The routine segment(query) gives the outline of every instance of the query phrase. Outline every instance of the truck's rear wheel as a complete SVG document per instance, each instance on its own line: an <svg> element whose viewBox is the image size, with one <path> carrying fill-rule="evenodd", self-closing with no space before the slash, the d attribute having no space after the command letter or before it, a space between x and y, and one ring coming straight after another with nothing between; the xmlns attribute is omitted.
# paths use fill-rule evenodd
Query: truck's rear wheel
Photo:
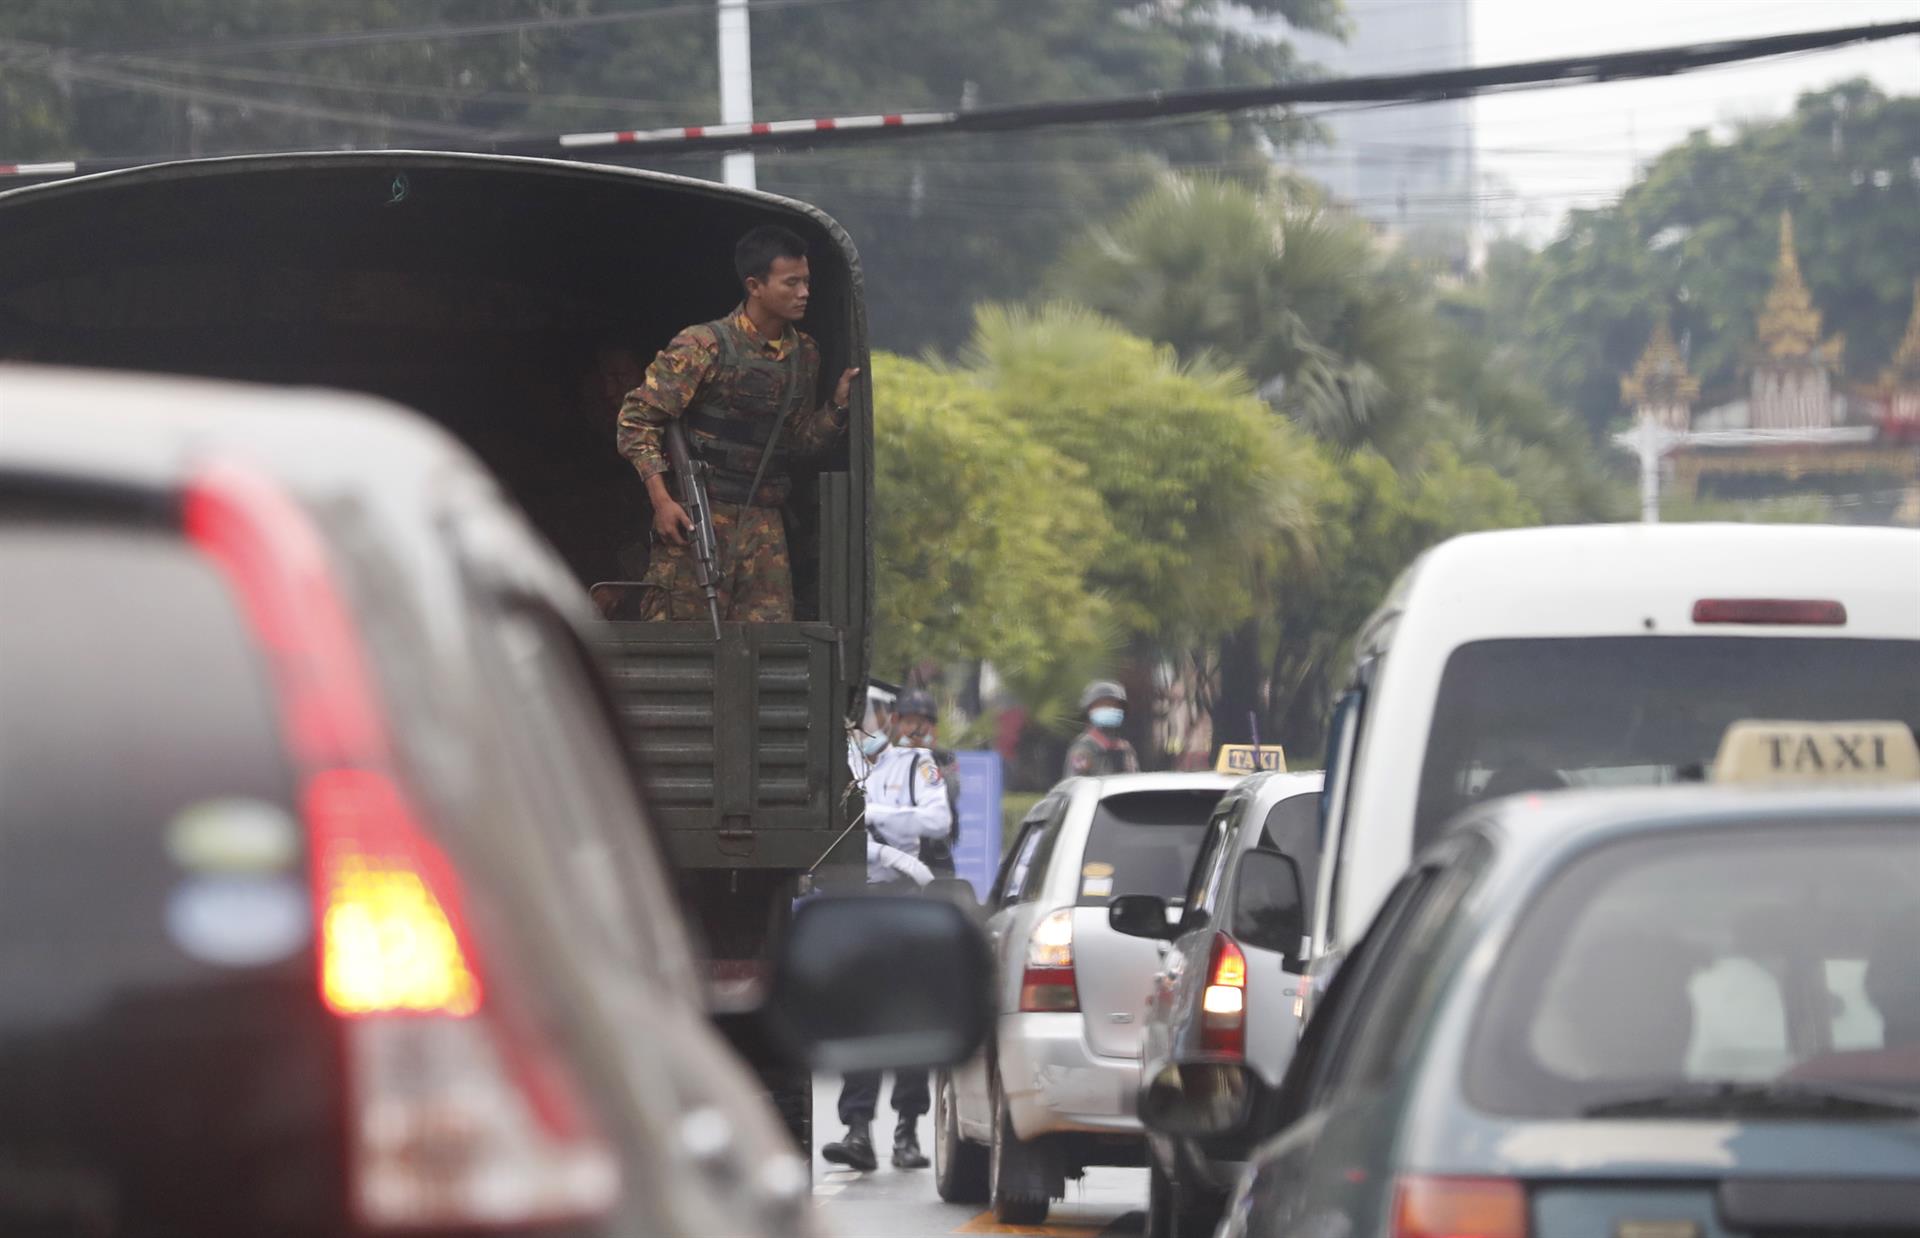
<svg viewBox="0 0 1920 1238"><path fill-rule="evenodd" d="M954 1083L949 1072L941 1071L935 1076L934 1115L935 1132L934 1161L936 1190L943 1201L954 1203L980 1203L988 1200L990 1184L990 1149L967 1141L959 1129Z"/></svg>
<svg viewBox="0 0 1920 1238"><path fill-rule="evenodd" d="M991 1207L996 1220L1001 1224L1018 1225L1038 1224L1044 1221L1050 1208L1049 1181L1043 1151L1037 1144L1021 1141L1013 1130L1009 1112L996 1082L993 1092L995 1112L989 1160L989 1190Z"/></svg>

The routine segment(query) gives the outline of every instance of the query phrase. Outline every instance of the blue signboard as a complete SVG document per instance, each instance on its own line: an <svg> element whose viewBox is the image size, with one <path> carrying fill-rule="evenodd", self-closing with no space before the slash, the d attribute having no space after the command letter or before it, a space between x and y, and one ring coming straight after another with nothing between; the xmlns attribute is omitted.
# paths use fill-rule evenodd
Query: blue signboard
<svg viewBox="0 0 1920 1238"><path fill-rule="evenodd" d="M959 801L960 833L953 857L957 876L970 882L979 898L985 900L994 880L1001 854L1003 772L1001 757L992 750L956 752L961 790Z"/></svg>

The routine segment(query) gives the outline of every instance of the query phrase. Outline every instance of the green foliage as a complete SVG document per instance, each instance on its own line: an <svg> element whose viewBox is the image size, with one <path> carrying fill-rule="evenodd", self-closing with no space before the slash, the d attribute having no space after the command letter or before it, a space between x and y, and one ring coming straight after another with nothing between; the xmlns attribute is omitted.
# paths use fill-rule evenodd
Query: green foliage
<svg viewBox="0 0 1920 1238"><path fill-rule="evenodd" d="M1313 524L1319 539L1319 561L1275 593L1267 646L1272 708L1268 731L1290 750L1317 754L1332 690L1353 636L1396 578L1423 551L1449 537L1468 531L1539 524L1540 514L1512 485L1486 465L1467 462L1449 443L1430 443L1418 468L1404 474L1379 453L1365 447L1338 460L1336 476L1320 488Z"/></svg>
<svg viewBox="0 0 1920 1238"><path fill-rule="evenodd" d="M975 340L966 356L1003 408L1058 454L1079 464L1107 508L1111 535L1083 546L1090 581L1110 596L1129 636L1205 640L1252 615L1258 600L1253 584L1262 565L1273 563L1303 531L1307 498L1299 460L1313 450L1305 438L1267 410L1242 373L1201 363L1183 366L1170 349L1132 336L1104 316L1059 302L1032 311L991 306L979 312Z"/></svg>
<svg viewBox="0 0 1920 1238"><path fill-rule="evenodd" d="M1617 380L1632 366L1662 314L1689 346L1689 362L1710 403L1733 397L1752 355L1757 317L1774 274L1781 210L1792 209L1801 267L1830 334L1844 334L1849 372L1867 380L1886 364L1907 318L1920 252L1920 165L1915 165L1913 135L1920 130L1920 98L1887 98L1863 81L1801 96L1789 117L1744 127L1726 142L1701 132L1662 155L1618 203L1574 215L1557 238L1529 263L1508 252L1488 272L1499 292L1491 328L1505 339L1524 341L1553 397L1574 407L1596 436L1622 415Z"/></svg>
<svg viewBox="0 0 1920 1238"><path fill-rule="evenodd" d="M713 122L718 110L714 11L677 0L17 0L0 18L0 158L25 160L90 154L143 155L335 146L472 144L500 134L542 134ZM835 151L760 156L759 186L818 203L846 225L863 247L877 343L901 350L956 346L968 331L973 304L1024 297L1083 221L1138 193L1168 164L1202 164L1260 175L1272 144L1296 142L1312 128L1281 113L1122 129L942 138ZM1304 74L1288 46L1225 20L1229 10L1249 9L1308 31L1337 30L1340 0L1200 0L1144 5L1135 0L843 1L761 9L752 16L755 114L766 118L962 107L1279 81ZM331 31L394 29L581 16L619 20L452 39L408 39L209 56L177 45ZM712 178L718 156L659 157L649 165Z"/></svg>
<svg viewBox="0 0 1920 1238"><path fill-rule="evenodd" d="M1189 361L1216 354L1245 370L1263 390L1274 390L1276 404L1329 441L1349 446L1383 437L1419 408L1420 375L1432 348L1425 291L1410 268L1386 260L1359 219L1323 209L1298 185L1275 182L1259 188L1217 178L1166 177L1107 224L1094 227L1069 248L1049 281L1053 291L1107 313L1142 335L1170 344Z"/></svg>
<svg viewBox="0 0 1920 1238"><path fill-rule="evenodd" d="M1088 483L1084 465L1053 450L1003 408L974 377L885 354L874 357L876 391L878 667L904 667L919 661L989 660L1013 684L1046 698L1058 665L1081 669L1106 657L1113 640L1109 604L1086 586L1086 548L1105 544L1113 535L1099 495Z"/></svg>

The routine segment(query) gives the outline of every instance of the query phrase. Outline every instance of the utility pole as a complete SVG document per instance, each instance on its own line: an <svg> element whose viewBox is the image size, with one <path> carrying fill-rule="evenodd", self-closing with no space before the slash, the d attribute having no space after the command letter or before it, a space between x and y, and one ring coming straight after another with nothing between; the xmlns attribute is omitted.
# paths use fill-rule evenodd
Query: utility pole
<svg viewBox="0 0 1920 1238"><path fill-rule="evenodd" d="M1643 415L1637 418L1633 431L1614 435L1614 443L1638 456L1640 467L1641 520L1646 523L1658 523L1660 507L1660 471L1663 457L1685 437L1660 425L1653 416Z"/></svg>
<svg viewBox="0 0 1920 1238"><path fill-rule="evenodd" d="M721 123L728 125L749 123L753 120L751 55L748 0L718 0L718 50ZM750 151L726 153L723 158L723 182L730 186L751 189L757 188L754 156Z"/></svg>

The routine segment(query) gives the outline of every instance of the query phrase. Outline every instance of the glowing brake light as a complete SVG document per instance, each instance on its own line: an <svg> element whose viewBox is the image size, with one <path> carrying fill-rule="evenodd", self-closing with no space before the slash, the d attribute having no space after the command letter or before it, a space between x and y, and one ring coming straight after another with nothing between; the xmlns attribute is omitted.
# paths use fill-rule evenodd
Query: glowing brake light
<svg viewBox="0 0 1920 1238"><path fill-rule="evenodd" d="M331 1011L344 1017L400 1010L467 1018L480 1008L481 989L457 926L458 909L447 866L412 822L403 798L384 774L338 768L315 774L308 782L305 806L313 837L316 910L320 923L322 997Z"/></svg>
<svg viewBox="0 0 1920 1238"><path fill-rule="evenodd" d="M1844 603L1835 600L1792 599L1727 598L1723 599L1702 599L1695 602L1692 612L1692 621L1699 624L1736 624L1762 626L1844 626L1849 618Z"/></svg>
<svg viewBox="0 0 1920 1238"><path fill-rule="evenodd" d="M1520 1183L1513 1179L1416 1176L1402 1178L1397 1185L1392 1238L1529 1238L1526 1192Z"/></svg>
<svg viewBox="0 0 1920 1238"><path fill-rule="evenodd" d="M516 1229L604 1215L621 1196L620 1163L596 1127L571 1065L519 1003L483 987L479 952L466 924L461 877L435 843L398 776L370 665L318 532L298 506L266 477L223 464L206 471L186 492L181 519L188 538L224 572L268 662L308 837L320 1001L341 1022L345 1069L348 1193L362 1232Z"/></svg>
<svg viewBox="0 0 1920 1238"><path fill-rule="evenodd" d="M1215 933L1210 953L1208 981L1202 995L1201 1042L1203 1051L1233 1057L1243 1057L1245 1048L1245 994L1247 971L1244 953L1233 940L1223 933Z"/></svg>
<svg viewBox="0 0 1920 1238"><path fill-rule="evenodd" d="M1029 939L1021 988L1019 1009L1024 1012L1073 1012L1079 1010L1073 948L1072 908L1061 908L1048 914L1037 923Z"/></svg>

